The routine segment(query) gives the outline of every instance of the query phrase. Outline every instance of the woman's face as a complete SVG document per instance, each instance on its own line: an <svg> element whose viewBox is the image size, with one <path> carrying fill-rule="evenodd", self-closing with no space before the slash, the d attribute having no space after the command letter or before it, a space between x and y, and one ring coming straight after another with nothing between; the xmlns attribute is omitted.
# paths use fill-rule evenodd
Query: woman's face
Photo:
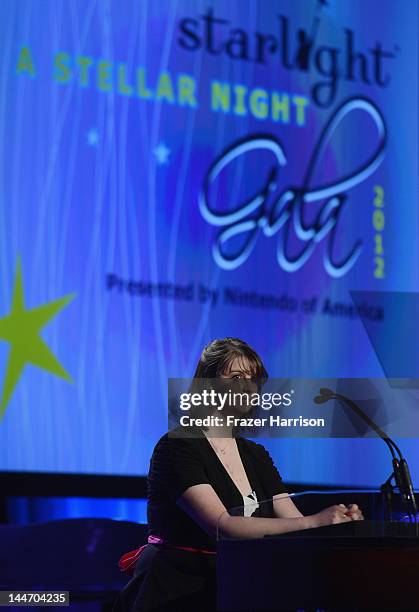
<svg viewBox="0 0 419 612"><path fill-rule="evenodd" d="M229 407L234 407L235 412L246 413L252 409L250 402L250 396L258 391L258 387L256 383L251 377L254 376L250 362L244 357L235 357L230 363L226 371L220 374L220 378L224 381L231 392L238 394L235 401Z"/></svg>

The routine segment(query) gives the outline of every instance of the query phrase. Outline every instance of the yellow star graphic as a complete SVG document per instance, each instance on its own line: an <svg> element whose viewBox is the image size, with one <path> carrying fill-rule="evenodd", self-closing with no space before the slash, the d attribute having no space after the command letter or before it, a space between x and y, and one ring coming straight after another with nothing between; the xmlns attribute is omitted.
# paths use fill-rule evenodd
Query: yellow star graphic
<svg viewBox="0 0 419 612"><path fill-rule="evenodd" d="M21 267L20 258L18 262L14 286L11 311L8 315L0 319L0 338L10 343L10 349L0 405L0 420L3 416L7 405L22 372L27 363L34 365L72 382L71 377L61 365L39 334L45 325L65 306L74 298L74 294L68 295L60 299L32 309L25 309Z"/></svg>

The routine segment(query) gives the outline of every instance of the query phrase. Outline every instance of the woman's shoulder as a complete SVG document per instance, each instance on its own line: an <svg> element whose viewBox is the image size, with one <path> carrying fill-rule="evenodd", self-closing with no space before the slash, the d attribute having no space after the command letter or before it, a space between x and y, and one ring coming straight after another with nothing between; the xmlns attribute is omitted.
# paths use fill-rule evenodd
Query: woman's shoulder
<svg viewBox="0 0 419 612"><path fill-rule="evenodd" d="M192 449L196 447L197 436L192 436L191 434L187 434L183 428L179 426L169 431L162 435L155 445L153 453L154 454L165 450L176 451L176 449L183 449L188 448Z"/></svg>

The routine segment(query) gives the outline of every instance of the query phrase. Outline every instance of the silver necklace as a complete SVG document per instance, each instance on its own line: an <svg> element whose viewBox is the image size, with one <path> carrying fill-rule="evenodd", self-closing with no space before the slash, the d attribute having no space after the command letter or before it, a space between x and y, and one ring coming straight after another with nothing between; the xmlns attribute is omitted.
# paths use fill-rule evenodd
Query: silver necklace
<svg viewBox="0 0 419 612"><path fill-rule="evenodd" d="M216 452L222 454L222 455L226 455L227 449L232 447L228 442L227 445L223 447L219 447L212 442L211 443L211 444Z"/></svg>

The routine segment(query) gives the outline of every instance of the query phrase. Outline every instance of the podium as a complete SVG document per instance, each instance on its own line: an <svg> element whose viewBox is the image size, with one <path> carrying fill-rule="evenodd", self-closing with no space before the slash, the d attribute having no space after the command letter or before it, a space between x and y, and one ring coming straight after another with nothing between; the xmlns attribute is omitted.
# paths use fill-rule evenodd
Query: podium
<svg viewBox="0 0 419 612"><path fill-rule="evenodd" d="M403 510L395 509L394 521L384 522L379 515L372 517L370 512L381 512L377 502L379 493L375 492L371 495L363 494L363 506L355 500L369 518L363 521L356 521L253 539L231 539L219 534L217 559L218 609L222 612L248 610L296 610L300 609L345 610L377 609L384 610L419 610L419 523L403 514ZM336 501L331 499L330 494L306 498L304 502L319 503L325 507L342 502L339 493L335 492ZM240 516L238 508L230 515ZM293 500L299 508L298 498Z"/></svg>

